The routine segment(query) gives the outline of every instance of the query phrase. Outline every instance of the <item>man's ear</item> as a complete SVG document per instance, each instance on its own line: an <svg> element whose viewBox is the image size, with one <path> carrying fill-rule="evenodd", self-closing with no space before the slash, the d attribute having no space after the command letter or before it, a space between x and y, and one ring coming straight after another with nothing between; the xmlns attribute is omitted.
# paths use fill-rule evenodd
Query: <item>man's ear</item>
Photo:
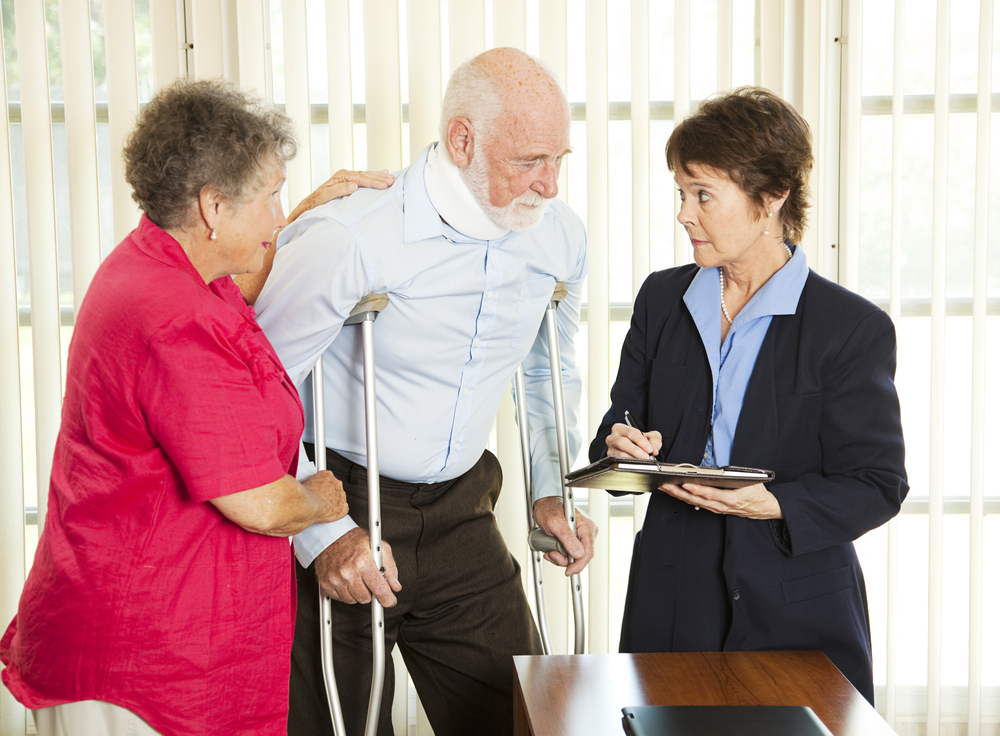
<svg viewBox="0 0 1000 736"><path fill-rule="evenodd" d="M445 145L448 153L455 164L460 168L464 168L471 163L474 151L474 133L471 122L467 117L455 117L450 120L447 127Z"/></svg>

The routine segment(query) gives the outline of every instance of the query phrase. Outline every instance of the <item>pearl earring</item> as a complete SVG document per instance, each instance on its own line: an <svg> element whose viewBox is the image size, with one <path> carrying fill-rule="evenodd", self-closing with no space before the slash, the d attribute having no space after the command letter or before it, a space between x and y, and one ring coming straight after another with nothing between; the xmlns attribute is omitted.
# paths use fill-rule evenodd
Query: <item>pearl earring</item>
<svg viewBox="0 0 1000 736"><path fill-rule="evenodd" d="M217 235L215 230L213 229L210 235L210 239L214 241L215 240L217 240Z"/></svg>
<svg viewBox="0 0 1000 736"><path fill-rule="evenodd" d="M770 225L768 225L768 228L764 230L764 235L768 235L769 233L769 229ZM773 212L769 211L768 214L768 218L770 218L773 216Z"/></svg>

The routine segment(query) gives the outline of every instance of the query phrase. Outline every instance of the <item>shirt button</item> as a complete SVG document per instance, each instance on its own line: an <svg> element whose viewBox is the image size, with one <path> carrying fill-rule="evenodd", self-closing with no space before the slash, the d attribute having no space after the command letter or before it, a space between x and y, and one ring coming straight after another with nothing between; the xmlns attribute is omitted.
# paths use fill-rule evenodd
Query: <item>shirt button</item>
<svg viewBox="0 0 1000 736"><path fill-rule="evenodd" d="M741 596L740 591L736 590L733 594L733 600L739 600Z"/></svg>
<svg viewBox="0 0 1000 736"><path fill-rule="evenodd" d="M475 346L478 348L480 346L481 342L482 341L477 339Z"/></svg>
<svg viewBox="0 0 1000 736"><path fill-rule="evenodd" d="M469 390L468 389L464 389L463 394L467 396L469 394Z"/></svg>
<svg viewBox="0 0 1000 736"><path fill-rule="evenodd" d="M703 459L708 459L708 454L706 451L703 455Z"/></svg>
<svg viewBox="0 0 1000 736"><path fill-rule="evenodd" d="M489 292L488 294L488 298L491 299L493 298L493 292Z"/></svg>

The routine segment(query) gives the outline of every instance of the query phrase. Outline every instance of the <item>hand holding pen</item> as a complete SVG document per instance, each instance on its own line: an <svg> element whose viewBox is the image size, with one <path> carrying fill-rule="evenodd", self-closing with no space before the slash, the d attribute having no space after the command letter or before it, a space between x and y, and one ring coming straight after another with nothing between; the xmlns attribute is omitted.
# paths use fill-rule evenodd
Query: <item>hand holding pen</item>
<svg viewBox="0 0 1000 736"><path fill-rule="evenodd" d="M612 432L606 439L609 456L645 458L651 458L655 459L661 448L662 444L661 434L657 431L643 432L630 412L625 411L625 424L615 424L612 428Z"/></svg>

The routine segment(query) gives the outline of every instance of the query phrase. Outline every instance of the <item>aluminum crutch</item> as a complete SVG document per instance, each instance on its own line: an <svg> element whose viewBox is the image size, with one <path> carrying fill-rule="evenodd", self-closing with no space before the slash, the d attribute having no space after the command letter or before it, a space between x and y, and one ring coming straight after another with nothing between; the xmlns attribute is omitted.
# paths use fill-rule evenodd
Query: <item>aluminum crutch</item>
<svg viewBox="0 0 1000 736"><path fill-rule="evenodd" d="M541 555L555 549L570 557L559 541L547 535L534 525L527 415L523 370L520 365L515 375L515 399L521 442L529 527L529 546L532 551L532 569L539 628L545 654L551 653L551 642L548 635L541 575ZM573 489L565 483L565 477L570 471L569 445L556 315L559 304L568 294L565 283L558 282L547 306L545 317L555 417L564 513L574 536L577 531ZM585 625L580 574L573 574L571 581L575 632L574 641L574 654L582 654L585 650Z"/></svg>
<svg viewBox="0 0 1000 736"><path fill-rule="evenodd" d="M528 431L523 367L519 364L514 377L514 394L520 440L526 502L527 521L529 532L529 552L531 563L531 576L533 585L538 627L544 655L553 653L548 629L543 587L542 568L543 552L537 549L532 537L538 532L547 540L558 543L555 539L547 536L535 526L533 514L532 483L530 456L530 444ZM545 544L543 539L540 544Z"/></svg>
<svg viewBox="0 0 1000 736"><path fill-rule="evenodd" d="M369 530L370 544L376 567L384 573L381 537L381 524L377 440L373 323L377 316L389 303L386 294L369 294L356 305L345 322L345 326L358 324L362 326L368 487L369 503ZM320 589L321 659L332 722L336 736L347 736L332 660L332 600ZM385 669L384 611L373 595L371 602L373 651L373 671L365 736L375 736L377 730ZM325 447L325 412L321 356L313 370L314 427L317 469L322 470L326 467Z"/></svg>

